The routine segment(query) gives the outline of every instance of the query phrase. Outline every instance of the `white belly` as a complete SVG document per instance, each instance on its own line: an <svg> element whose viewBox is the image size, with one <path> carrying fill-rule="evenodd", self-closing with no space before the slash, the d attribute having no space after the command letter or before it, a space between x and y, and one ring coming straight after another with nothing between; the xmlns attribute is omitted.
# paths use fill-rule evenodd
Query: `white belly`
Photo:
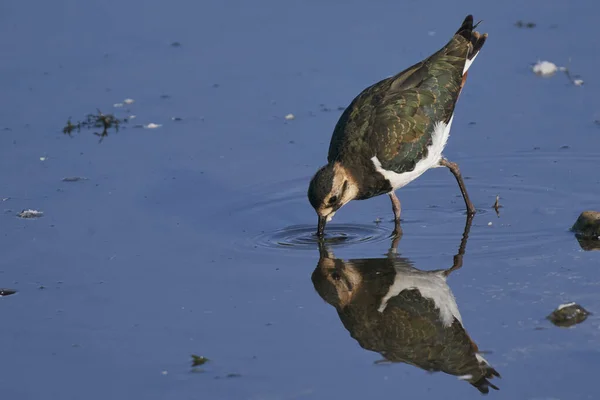
<svg viewBox="0 0 600 400"><path fill-rule="evenodd" d="M380 160L375 156L371 158L375 166L376 170L384 176L390 183L394 191L406 185L420 176L428 169L438 167L441 159L443 150L445 147L450 134L451 125L453 120L453 115L447 124L440 121L435 124L432 136L432 143L428 148L427 156L416 163L415 168L411 171L402 173L398 173L383 169Z"/></svg>

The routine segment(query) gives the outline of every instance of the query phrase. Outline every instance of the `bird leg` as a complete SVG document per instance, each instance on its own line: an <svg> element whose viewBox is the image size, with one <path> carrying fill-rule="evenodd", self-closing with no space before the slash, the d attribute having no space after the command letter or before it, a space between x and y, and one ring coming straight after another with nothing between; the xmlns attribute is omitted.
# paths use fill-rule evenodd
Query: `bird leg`
<svg viewBox="0 0 600 400"><path fill-rule="evenodd" d="M451 162L444 158L442 158L439 163L439 165L449 168L455 177L459 186L462 195L467 209L467 213L470 215L474 215L476 212L476 210L469 198L463 179L461 175L460 170L457 164L453 162Z"/></svg>
<svg viewBox="0 0 600 400"><path fill-rule="evenodd" d="M452 272L456 270L461 268L463 264L463 257L466 250L466 246L470 229L472 224L473 216L472 214L468 214L467 217L460 245L457 253L453 259L453 263L452 267L444 271L444 275L447 276Z"/></svg>
<svg viewBox="0 0 600 400"><path fill-rule="evenodd" d="M389 194L392 204L394 215L395 228L392 234L394 236L401 236L402 234L402 230L400 225L401 205L400 201L393 191L389 193Z"/></svg>

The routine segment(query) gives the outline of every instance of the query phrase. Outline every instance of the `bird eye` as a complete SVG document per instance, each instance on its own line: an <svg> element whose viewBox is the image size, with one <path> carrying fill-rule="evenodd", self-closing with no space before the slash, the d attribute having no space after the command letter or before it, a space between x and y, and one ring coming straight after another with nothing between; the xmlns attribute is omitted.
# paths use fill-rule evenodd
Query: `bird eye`
<svg viewBox="0 0 600 400"><path fill-rule="evenodd" d="M330 196L329 203L329 204L333 204L336 203L337 199L337 196L332 196L331 198Z"/></svg>
<svg viewBox="0 0 600 400"><path fill-rule="evenodd" d="M341 275L337 272L332 272L331 274L331 278L336 281L339 281L341 279Z"/></svg>

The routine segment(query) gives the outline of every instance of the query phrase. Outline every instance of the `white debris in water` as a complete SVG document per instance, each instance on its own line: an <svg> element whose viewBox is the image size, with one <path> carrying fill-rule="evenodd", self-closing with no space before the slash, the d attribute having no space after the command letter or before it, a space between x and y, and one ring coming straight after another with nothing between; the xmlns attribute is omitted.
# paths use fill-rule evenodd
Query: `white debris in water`
<svg viewBox="0 0 600 400"><path fill-rule="evenodd" d="M161 124L150 123L146 125L145 124L144 128L149 129L154 129L158 128L162 126Z"/></svg>
<svg viewBox="0 0 600 400"><path fill-rule="evenodd" d="M124 107L122 106L125 104L121 103L117 103L113 104L113 107L118 108Z"/></svg>
<svg viewBox="0 0 600 400"><path fill-rule="evenodd" d="M162 373L161 374L164 376L168 375L168 371L164 370L160 372Z"/></svg>
<svg viewBox="0 0 600 400"><path fill-rule="evenodd" d="M134 103L135 101L135 100L130 98L126 98L123 102L125 104L129 104L127 105Z"/></svg>
<svg viewBox="0 0 600 400"><path fill-rule="evenodd" d="M31 209L27 209L22 211L16 215L21 218L38 218L42 216L43 216L43 212L36 210Z"/></svg>
<svg viewBox="0 0 600 400"><path fill-rule="evenodd" d="M488 222L488 224L486 225L491 226L494 224L491 222L492 221Z"/></svg>
<svg viewBox="0 0 600 400"><path fill-rule="evenodd" d="M41 162L42 161L45 161L47 158L43 156L39 158Z"/></svg>
<svg viewBox="0 0 600 400"><path fill-rule="evenodd" d="M582 86L584 82L582 79L575 79L574 81L573 79L573 84L576 86Z"/></svg>
<svg viewBox="0 0 600 400"><path fill-rule="evenodd" d="M132 120L130 119L135 119L136 117L136 115L131 115L127 118L129 119Z"/></svg>
<svg viewBox="0 0 600 400"><path fill-rule="evenodd" d="M557 310L561 310L561 309L575 305L577 304L574 302L570 302L572 303L567 303L559 305L557 309Z"/></svg>
<svg viewBox="0 0 600 400"><path fill-rule="evenodd" d="M558 69L558 68L554 63L547 61L538 61L533 67L533 71L536 75L544 77L548 77L554 75Z"/></svg>
<svg viewBox="0 0 600 400"><path fill-rule="evenodd" d="M295 116L294 115L290 113L291 114L287 114L285 117L286 120L291 120L295 119Z"/></svg>

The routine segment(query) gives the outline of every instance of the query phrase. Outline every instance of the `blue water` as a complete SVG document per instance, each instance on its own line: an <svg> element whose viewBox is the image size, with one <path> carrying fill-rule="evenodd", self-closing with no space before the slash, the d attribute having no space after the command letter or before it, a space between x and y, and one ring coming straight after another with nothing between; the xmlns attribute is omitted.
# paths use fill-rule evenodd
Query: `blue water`
<svg viewBox="0 0 600 400"><path fill-rule="evenodd" d="M473 223L462 268L448 278L467 331L502 377L490 397L501 399L595 399L600 335L599 252L584 252L568 229L582 210L596 208L600 184L596 171L600 149L596 72L600 65L596 19L600 6L590 1L427 2L257 1L158 1L46 2L4 2L0 16L0 187L2 239L0 243L0 287L18 290L17 294L0 298L0 394L9 399L255 399L472 398L480 394L473 387L443 372L431 374L407 364L373 365L382 355L361 348L345 329L334 309L317 294L310 279L319 259L319 250L279 246L276 233L291 226L316 224L316 217L305 196L309 178L325 160L330 135L343 107L365 87L416 62L444 45L468 12L485 21L477 29L491 35L472 69L460 99L446 156L459 164L478 212ZM404 235L397 251L422 271L450 267L464 228L463 202L453 177L445 169L432 170L398 193L403 205ZM344 259L384 258L390 246L391 207L384 196L344 206L333 223L369 225L372 239L335 248L335 256ZM100 143L91 129L65 136L61 131L68 118L77 121L96 110L134 119ZM560 304L575 300L594 314L570 330L553 327L544 317ZM540 58L567 67L586 82L577 88L561 73L546 79L535 76L529 66ZM28 207L45 212L41 219L20 219L15 215ZM212 359L199 371L191 371L191 353ZM536 22L534 29L514 27L516 20ZM490 207L500 194L500 218ZM89 178L79 182L62 182L71 175ZM163 125L155 129L133 128L151 123ZM135 103L114 108L128 97Z"/></svg>

